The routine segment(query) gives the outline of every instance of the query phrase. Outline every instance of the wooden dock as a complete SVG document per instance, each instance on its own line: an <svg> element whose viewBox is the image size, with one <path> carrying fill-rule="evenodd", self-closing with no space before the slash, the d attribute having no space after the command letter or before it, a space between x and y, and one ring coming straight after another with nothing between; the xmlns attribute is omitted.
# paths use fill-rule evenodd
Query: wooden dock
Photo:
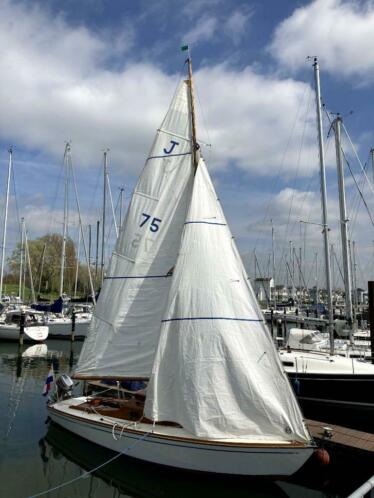
<svg viewBox="0 0 374 498"><path fill-rule="evenodd" d="M332 448L336 450L340 449L349 450L360 452L364 452L374 458L374 434L363 432L345 427L324 422L306 419L306 423L311 434L317 442L323 442L326 449ZM330 433L332 437L328 437Z"/></svg>

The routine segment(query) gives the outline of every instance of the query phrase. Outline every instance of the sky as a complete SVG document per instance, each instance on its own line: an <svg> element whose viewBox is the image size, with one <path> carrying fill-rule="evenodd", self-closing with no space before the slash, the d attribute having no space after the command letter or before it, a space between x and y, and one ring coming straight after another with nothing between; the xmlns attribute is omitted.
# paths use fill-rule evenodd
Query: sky
<svg viewBox="0 0 374 498"><path fill-rule="evenodd" d="M338 270L341 266L338 198L334 138L329 122L339 112L353 144L343 135L343 148L352 171L345 165L350 240L355 241L357 284L366 288L368 279L374 279L374 196L370 148L374 146L372 100L374 81L374 5L372 1L317 0L309 1L266 0L242 2L238 0L160 0L156 1L104 0L56 1L0 0L0 219L3 219L9 146L13 146L13 167L6 256L19 240L18 218L25 217L29 240L51 232L62 232L63 206L63 155L66 142L70 142L84 226L95 225L100 216L102 201L102 151L108 147L109 172L114 204L118 209L120 188L124 188L126 204L179 80L186 75L185 54L180 51L181 45L188 44L192 55L196 96L198 138L226 215L250 275L267 276L271 273L272 227L274 231L276 283L286 283L286 261L290 259L290 246L299 254L305 283L324 285L319 178L319 165L312 61L307 56L317 56L320 61L327 171L328 221L335 254L333 273L336 287L343 284ZM78 229L72 192L69 235L76 240ZM114 242L114 228L108 223L108 254ZM360 163L366 169L370 183L365 180ZM354 183L359 185L366 207ZM295 284L300 278L296 269Z"/></svg>

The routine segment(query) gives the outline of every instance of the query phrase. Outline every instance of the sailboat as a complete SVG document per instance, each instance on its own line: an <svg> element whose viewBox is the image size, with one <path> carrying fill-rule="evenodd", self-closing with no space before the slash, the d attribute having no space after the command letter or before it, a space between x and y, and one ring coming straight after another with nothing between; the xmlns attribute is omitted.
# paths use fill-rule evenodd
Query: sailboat
<svg viewBox="0 0 374 498"><path fill-rule="evenodd" d="M325 267L328 307L328 317L330 352L315 351L311 344L297 344L295 349L288 348L280 349L279 353L284 367L288 374L299 401L306 415L310 417L320 417L322 410L324 421L331 423L337 423L351 426L356 429L373 432L374 396L374 365L351 357L341 357L333 337L333 316L329 244L329 230L327 220L327 203L322 121L321 95L320 90L319 63L316 57L313 64L316 90L316 101L319 149L323 231L325 259ZM337 145L337 157L341 155L340 145ZM315 338L304 339L313 341L319 338ZM347 219L344 213L342 219Z"/></svg>
<svg viewBox="0 0 374 498"><path fill-rule="evenodd" d="M47 407L52 421L90 441L119 452L129 448L128 455L138 459L172 467L197 471L239 475L290 475L297 471L313 453L314 447L288 379L284 371L246 273L196 140L191 58L187 58L189 79L180 82L167 114L160 127L134 192L95 311L73 378L87 381L100 380L114 381L141 380L147 383L146 389L124 399L95 396L65 397L62 389L60 399Z"/></svg>

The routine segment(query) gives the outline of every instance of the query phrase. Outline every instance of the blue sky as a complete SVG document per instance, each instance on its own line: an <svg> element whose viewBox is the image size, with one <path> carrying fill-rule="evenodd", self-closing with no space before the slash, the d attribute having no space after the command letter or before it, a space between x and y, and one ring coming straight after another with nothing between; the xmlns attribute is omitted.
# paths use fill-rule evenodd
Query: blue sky
<svg viewBox="0 0 374 498"><path fill-rule="evenodd" d="M0 91L1 195L4 196L8 145L13 144L17 202L21 216L25 216L30 238L62 229L62 157L66 140L72 140L72 154L85 223L95 224L101 205L102 148L109 147L110 176L115 204L120 186L125 186L128 198L179 79L183 76L185 55L178 48L187 42L192 50L197 96L199 138L212 146L202 148L230 225L251 272L253 268L253 249L257 252L262 273L266 274L271 244L271 219L274 225L277 253L278 281L284 281L284 260L290 240L305 253L305 276L313 283L313 259L316 251L320 254L320 280L323 285L321 237L318 227L300 228L300 218L320 223L319 183L312 68L305 57L318 55L321 66L323 100L328 110L341 113L363 164L368 160L370 147L374 146L372 100L374 69L374 7L372 2L333 0L298 1L272 0L246 2L221 0L159 1L68 0L60 1L1 1L0 6L0 65L2 80ZM352 239L356 241L359 284L374 276L373 227L363 204L358 202L353 181L346 170L348 205ZM329 221L331 228L331 241L339 253L338 210L333 136L327 142ZM17 242L16 208L13 194L7 251ZM347 142L344 146L357 179L361 183L360 169ZM364 191L369 208L374 209L373 195L366 184ZM77 227L72 225L69 233L76 238Z"/></svg>

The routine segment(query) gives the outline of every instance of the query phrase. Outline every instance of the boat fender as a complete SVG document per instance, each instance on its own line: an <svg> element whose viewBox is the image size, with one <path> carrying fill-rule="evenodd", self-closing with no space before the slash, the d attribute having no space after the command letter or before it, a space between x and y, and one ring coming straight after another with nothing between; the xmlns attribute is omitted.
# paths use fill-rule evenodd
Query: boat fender
<svg viewBox="0 0 374 498"><path fill-rule="evenodd" d="M323 466L329 465L330 461L330 456L328 452L323 448L319 448L314 452L314 456L321 465L325 465Z"/></svg>

